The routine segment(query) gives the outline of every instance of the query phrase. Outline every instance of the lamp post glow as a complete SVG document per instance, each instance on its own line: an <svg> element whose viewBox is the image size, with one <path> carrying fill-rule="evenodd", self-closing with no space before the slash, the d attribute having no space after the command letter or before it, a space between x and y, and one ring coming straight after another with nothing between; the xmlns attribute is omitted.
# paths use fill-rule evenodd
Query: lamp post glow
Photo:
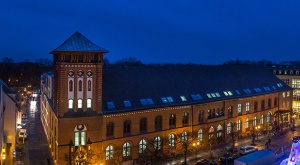
<svg viewBox="0 0 300 165"><path fill-rule="evenodd" d="M200 144L199 140L198 142L194 143L193 144L193 145L196 149L195 153L195 157L197 160L197 155L198 147Z"/></svg>

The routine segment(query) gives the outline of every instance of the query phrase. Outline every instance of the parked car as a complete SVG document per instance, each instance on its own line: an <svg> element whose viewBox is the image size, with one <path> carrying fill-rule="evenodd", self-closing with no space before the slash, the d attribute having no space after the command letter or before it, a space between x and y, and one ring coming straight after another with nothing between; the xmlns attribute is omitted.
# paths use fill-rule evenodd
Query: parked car
<svg viewBox="0 0 300 165"><path fill-rule="evenodd" d="M239 150L239 153L242 155L244 155L258 151L258 149L254 146L243 146L245 147L241 147Z"/></svg>
<svg viewBox="0 0 300 165"><path fill-rule="evenodd" d="M198 160L195 165L217 165L217 163L212 160L204 159L205 158Z"/></svg>
<svg viewBox="0 0 300 165"><path fill-rule="evenodd" d="M229 162L233 162L234 160L235 159L239 157L239 156L238 152L237 154L233 153L225 153L225 154L221 156L218 160L221 164L227 164Z"/></svg>
<svg viewBox="0 0 300 165"><path fill-rule="evenodd" d="M292 140L293 143L297 143L300 139L300 136L294 136Z"/></svg>

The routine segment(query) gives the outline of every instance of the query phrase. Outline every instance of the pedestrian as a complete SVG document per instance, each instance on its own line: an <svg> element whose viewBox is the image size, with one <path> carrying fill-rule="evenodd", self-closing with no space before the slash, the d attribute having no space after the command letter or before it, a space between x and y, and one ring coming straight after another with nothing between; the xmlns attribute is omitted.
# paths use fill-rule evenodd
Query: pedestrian
<svg viewBox="0 0 300 165"><path fill-rule="evenodd" d="M270 146L271 143L271 139L269 137L268 142Z"/></svg>

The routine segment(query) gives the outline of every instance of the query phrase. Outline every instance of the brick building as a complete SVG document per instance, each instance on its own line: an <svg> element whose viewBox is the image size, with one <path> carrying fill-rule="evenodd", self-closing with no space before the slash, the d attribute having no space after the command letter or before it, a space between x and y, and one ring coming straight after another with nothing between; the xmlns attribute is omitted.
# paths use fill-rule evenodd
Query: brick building
<svg viewBox="0 0 300 165"><path fill-rule="evenodd" d="M290 122L292 106L292 88L285 84L265 68L254 66L243 66L239 65L227 66L172 65L154 66L147 65L131 66L103 65L103 57L108 51L96 45L77 31L61 45L52 51L54 66L54 73L46 73L42 76L41 87L41 118L49 144L53 159L61 165L66 164L115 164L132 160L141 160L160 155L165 156L169 154L183 152L177 148L180 142L187 141L191 139L195 142L200 142L201 146L232 141L232 135L239 136L245 136L262 131L274 131L275 125L279 128L286 122Z"/></svg>

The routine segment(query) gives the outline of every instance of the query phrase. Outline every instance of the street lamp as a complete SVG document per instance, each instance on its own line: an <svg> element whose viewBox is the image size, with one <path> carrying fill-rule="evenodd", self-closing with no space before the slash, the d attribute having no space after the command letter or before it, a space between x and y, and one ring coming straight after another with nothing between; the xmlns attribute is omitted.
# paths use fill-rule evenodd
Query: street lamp
<svg viewBox="0 0 300 165"><path fill-rule="evenodd" d="M197 160L197 155L198 147L200 144L200 142L198 140L195 144L194 142L193 145L196 149L195 153L195 157Z"/></svg>
<svg viewBox="0 0 300 165"><path fill-rule="evenodd" d="M69 145L69 165L73 164L72 163L72 157L73 149L74 145L72 140L70 140Z"/></svg>

